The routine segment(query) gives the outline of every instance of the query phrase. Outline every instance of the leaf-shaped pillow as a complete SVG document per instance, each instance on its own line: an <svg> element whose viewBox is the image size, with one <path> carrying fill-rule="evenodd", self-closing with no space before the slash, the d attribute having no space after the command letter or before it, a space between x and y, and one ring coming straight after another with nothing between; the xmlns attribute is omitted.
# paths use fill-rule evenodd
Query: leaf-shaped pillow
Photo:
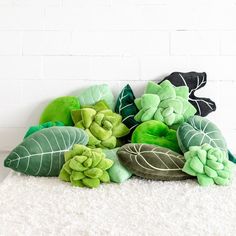
<svg viewBox="0 0 236 236"><path fill-rule="evenodd" d="M82 91L78 97L79 100L82 107L95 104L99 101L104 100L110 108L110 109L114 110L114 97L108 85L107 84L103 84L101 85L97 85L91 86L83 91Z"/></svg>
<svg viewBox="0 0 236 236"><path fill-rule="evenodd" d="M70 150L74 144L81 144L86 145L88 142L88 136L82 129L71 127L55 127L43 129L31 135L27 138L12 151L5 160L4 163L5 167L8 167L14 170L28 175L39 176L58 176L61 169L64 163L64 152Z"/></svg>
<svg viewBox="0 0 236 236"><path fill-rule="evenodd" d="M184 73L180 72L173 72L173 73L163 79L160 83L161 83L165 80L169 80L172 84L178 87L181 86L188 86L189 88L189 102L197 109L197 113L195 114L202 116L206 116L211 112L215 111L216 109L216 104L211 99L207 98L203 98L195 96L194 92L205 86L207 82L207 75L205 72L201 73L193 72Z"/></svg>
<svg viewBox="0 0 236 236"><path fill-rule="evenodd" d="M126 167L134 174L141 177L149 179L158 180L182 180L187 179L192 177L182 172L183 165L184 167L185 160L183 156L170 150L166 148L156 146L147 144L126 144L119 149L117 153L119 158L120 162Z"/></svg>
<svg viewBox="0 0 236 236"><path fill-rule="evenodd" d="M177 137L179 145L181 149L184 153L188 151L190 146L200 146L206 143L216 148L217 147L221 149L223 151L227 151L227 145L225 140L221 132L217 126L206 118L199 116L195 116L191 117L177 129Z"/></svg>
<svg viewBox="0 0 236 236"><path fill-rule="evenodd" d="M130 130L130 135L131 135L134 129L139 123L134 118L134 117L138 112L139 111L134 102L135 98L135 97L131 88L129 84L127 84L122 90L118 97L115 108L115 112L121 115L122 117L122 123L124 123Z"/></svg>

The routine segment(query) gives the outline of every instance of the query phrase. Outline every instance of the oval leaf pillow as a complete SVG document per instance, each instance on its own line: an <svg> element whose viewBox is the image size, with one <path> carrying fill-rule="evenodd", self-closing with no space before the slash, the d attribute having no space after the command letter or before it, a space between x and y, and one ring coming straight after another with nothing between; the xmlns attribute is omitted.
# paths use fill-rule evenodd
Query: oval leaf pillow
<svg viewBox="0 0 236 236"><path fill-rule="evenodd" d="M88 136L82 129L71 127L54 127L43 129L31 135L27 138L12 151L4 161L4 166L10 168L14 170L28 175L39 176L58 176L62 167L64 163L64 152L70 150L74 144L81 144L86 145L88 142Z"/></svg>
<svg viewBox="0 0 236 236"><path fill-rule="evenodd" d="M177 133L178 142L181 149L184 153L188 151L190 146L200 146L206 143L212 146L212 147L219 148L222 150L227 152L227 145L225 140L221 132L216 125L207 119L199 116L194 116L190 118L178 128Z"/></svg>
<svg viewBox="0 0 236 236"><path fill-rule="evenodd" d="M110 108L111 109L114 111L114 96L111 91L108 85L107 84L103 84L101 85L97 85L91 86L83 91L82 91L78 97L79 100L82 107L83 106L93 105L102 100L104 100Z"/></svg>
<svg viewBox="0 0 236 236"><path fill-rule="evenodd" d="M156 146L147 144L126 144L119 149L117 153L119 158L120 162L126 167L134 174L141 177L149 179L166 181L175 180L182 180L187 179L192 177L182 172L185 161L184 157L181 155L166 148Z"/></svg>
<svg viewBox="0 0 236 236"><path fill-rule="evenodd" d="M169 127L163 123L159 121L153 120L148 121L144 122L137 127L136 128L133 133L132 136L131 142L134 143L141 143L158 145L159 146L168 148L176 152L181 153L181 151L179 147L175 130L169 129Z"/></svg>

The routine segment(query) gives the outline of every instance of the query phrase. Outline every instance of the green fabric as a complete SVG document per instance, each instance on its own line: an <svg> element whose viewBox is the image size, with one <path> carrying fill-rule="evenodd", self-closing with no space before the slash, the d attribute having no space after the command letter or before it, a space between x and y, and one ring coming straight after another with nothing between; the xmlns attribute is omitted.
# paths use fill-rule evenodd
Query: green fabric
<svg viewBox="0 0 236 236"><path fill-rule="evenodd" d="M96 111L97 105L96 103L94 108L90 107L86 107L81 109L72 111L71 115L73 120L76 127L81 128L85 130L89 136L89 141L88 146L93 147L97 147L113 149L117 146L117 138L121 138L129 133L129 129L122 123L122 117L118 114L114 113L113 111L108 109L104 110ZM101 104L98 106L101 107Z"/></svg>
<svg viewBox="0 0 236 236"><path fill-rule="evenodd" d="M136 115L135 118L136 121L143 122L151 120L157 120L162 122L170 126L177 127L187 119L195 114L196 110L192 104L188 102L188 98L189 90L187 86L176 87L166 80L159 85L151 81L148 84L143 95L139 98L135 99L135 103L139 111Z"/></svg>
<svg viewBox="0 0 236 236"><path fill-rule="evenodd" d="M64 162L63 154L71 148L75 144L79 143L85 145L88 143L88 135L81 129L73 127L53 126L55 127L46 128L32 134L28 137L14 149L12 151L5 160L4 163L5 167L8 167L14 170L28 175L39 176L58 176Z"/></svg>
<svg viewBox="0 0 236 236"><path fill-rule="evenodd" d="M181 180L190 178L192 177L182 172L182 170L185 161L183 156L166 148L156 146L148 144L126 144L119 149L117 153L119 159L123 166L127 167L132 173L138 176L148 179L168 181L173 180Z"/></svg>
<svg viewBox="0 0 236 236"><path fill-rule="evenodd" d="M236 163L236 158L228 149L228 156L230 161L234 163Z"/></svg>
<svg viewBox="0 0 236 236"><path fill-rule="evenodd" d="M214 148L208 144L204 144L201 146L193 146L189 147L189 151L184 154L186 162L183 168L184 172L192 176L196 176L199 184L202 186L206 186L214 184L221 185L229 185L232 179L232 172L235 165L228 160L226 152L222 151L218 148Z"/></svg>
<svg viewBox="0 0 236 236"><path fill-rule="evenodd" d="M134 143L141 143L158 145L159 146L168 148L176 152L181 153L181 151L178 145L176 134L176 131L168 128L168 126L163 123L159 121L154 120L150 120L143 123L138 126L133 132L131 142Z"/></svg>
<svg viewBox="0 0 236 236"><path fill-rule="evenodd" d="M104 84L100 85L95 85L88 88L81 92L78 98L82 107L95 104L101 100L104 100L108 105L110 109L114 110L114 96L111 91L108 85L107 84Z"/></svg>
<svg viewBox="0 0 236 236"><path fill-rule="evenodd" d="M134 102L135 98L135 97L131 88L129 84L127 84L122 90L118 96L115 108L115 112L121 115L122 117L122 121L130 130L130 135L131 135L136 126L140 123L134 119L134 117L138 112L139 111Z"/></svg>
<svg viewBox="0 0 236 236"><path fill-rule="evenodd" d="M55 122L58 121L62 122L66 126L72 126L73 124L73 122L71 118L71 110L80 108L80 104L77 98L72 96L63 96L65 97L61 97L57 98L48 104L42 113L40 119L39 123L42 124L51 121Z"/></svg>
<svg viewBox="0 0 236 236"><path fill-rule="evenodd" d="M203 117L198 116L194 116L192 117L191 117L184 123L178 128L177 133L178 142L181 149L183 153L184 153L189 150L190 145L191 146L200 146L206 143L210 144L211 146L220 148L221 150L226 152L227 150L227 145L225 140L221 132L216 125L207 119Z"/></svg>
<svg viewBox="0 0 236 236"><path fill-rule="evenodd" d="M64 126L64 124L62 122L58 121L54 122L47 122L40 125L32 126L29 128L24 137L24 139L31 135L32 134L36 132L45 128L49 128L55 126Z"/></svg>
<svg viewBox="0 0 236 236"><path fill-rule="evenodd" d="M69 182L74 186L80 187L84 187L95 188L99 186L100 182L105 183L109 183L110 179L109 175L107 171L113 164L112 160L106 158L105 154L103 153L101 149L91 149L83 145L76 144L78 145L74 145L73 150L69 151L65 153L65 163L62 168L60 172L59 178L64 181Z"/></svg>
<svg viewBox="0 0 236 236"><path fill-rule="evenodd" d="M126 168L121 164L117 156L118 147L114 149L103 149L103 151L108 159L112 160L114 163L112 167L108 170L109 175L112 182L121 183L125 182L128 179L132 176L132 173Z"/></svg>

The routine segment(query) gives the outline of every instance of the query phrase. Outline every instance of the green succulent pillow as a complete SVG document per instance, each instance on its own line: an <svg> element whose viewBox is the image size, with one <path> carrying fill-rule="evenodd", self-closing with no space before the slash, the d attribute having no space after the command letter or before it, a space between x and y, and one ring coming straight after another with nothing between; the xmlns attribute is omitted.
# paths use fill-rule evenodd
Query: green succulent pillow
<svg viewBox="0 0 236 236"><path fill-rule="evenodd" d="M122 165L129 169L132 173L138 176L148 179L167 181L168 180L182 180L187 179L192 177L187 174L183 173L182 171L185 161L183 156L166 148L160 147L154 145L144 144L126 144L119 149L117 153L120 161Z"/></svg>
<svg viewBox="0 0 236 236"><path fill-rule="evenodd" d="M168 148L176 152L181 153L181 151L178 145L176 133L176 131L171 129L166 125L163 123L159 121L153 120L148 121L144 122L137 127L136 128L133 133L132 136L131 142L134 143L138 143L153 144L159 146Z"/></svg>
<svg viewBox="0 0 236 236"><path fill-rule="evenodd" d="M82 91L78 97L79 100L82 107L95 104L101 100L104 100L108 105L110 109L114 110L114 96L112 93L112 92L107 84L103 84L99 85L95 85L91 86L83 91Z"/></svg>
<svg viewBox="0 0 236 236"><path fill-rule="evenodd" d="M73 127L63 127L56 126L41 130L32 134L28 137L14 149L12 151L5 160L4 163L5 167L8 167L14 170L28 175L39 176L58 176L61 169L64 163L64 153L72 148L74 144L78 144L79 143L85 145L88 143L88 137L87 133L80 129Z"/></svg>
<svg viewBox="0 0 236 236"><path fill-rule="evenodd" d="M179 146L184 153L188 151L190 146L200 146L206 143L210 145L215 148L219 148L223 151L227 151L227 145L225 140L221 132L217 126L212 122L205 118L200 116L195 116L191 117L184 123L179 127L177 131L177 135Z"/></svg>
<svg viewBox="0 0 236 236"><path fill-rule="evenodd" d="M50 121L54 122L58 121L62 122L65 126L72 126L73 124L73 122L71 118L71 110L80 108L80 104L78 99L76 97L70 96L63 96L65 97L61 97L57 98L49 103L45 108L41 115L39 123L42 125L43 124Z"/></svg>
<svg viewBox="0 0 236 236"><path fill-rule="evenodd" d="M101 182L104 183L109 183L110 179L109 175L107 171L113 164L112 160L106 158L105 154L103 153L101 149L91 149L83 145L78 144L73 146L73 150L69 151L65 153L65 163L62 168L60 172L59 178L64 181L69 182L74 186L83 187L95 188L99 186Z"/></svg>
<svg viewBox="0 0 236 236"><path fill-rule="evenodd" d="M112 160L114 163L110 169L108 171L110 178L112 182L121 183L125 182L128 179L132 176L132 173L125 167L121 164L117 156L118 147L114 149L103 149L103 151L108 159Z"/></svg>
<svg viewBox="0 0 236 236"><path fill-rule="evenodd" d="M151 81L148 84L143 95L139 98L135 99L135 103L139 111L135 116L135 120L141 122L152 120L157 120L162 122L170 126L176 127L182 123L188 118L192 116L196 113L196 109L188 100L189 90L187 86L176 87L172 85L170 81L166 80L159 85Z"/></svg>

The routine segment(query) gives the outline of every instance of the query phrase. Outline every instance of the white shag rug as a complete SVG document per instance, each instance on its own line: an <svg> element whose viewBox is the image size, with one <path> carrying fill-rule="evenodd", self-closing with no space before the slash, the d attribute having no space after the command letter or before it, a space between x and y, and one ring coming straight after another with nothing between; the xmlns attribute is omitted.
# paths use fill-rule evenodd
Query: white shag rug
<svg viewBox="0 0 236 236"><path fill-rule="evenodd" d="M217 186L209 187L201 187L193 180L173 182L150 181L134 178L122 184L104 184L96 189L84 189L72 187L67 183L62 182L55 178L49 178L31 177L20 175L12 172L0 185L0 236L28 235L32 236L43 235L53 235L57 236L64 235L68 236L73 235L79 236L120 235L124 236L141 235L153 235L157 236L174 235L202 235L225 236L236 235L236 178L230 187L221 187Z"/></svg>

